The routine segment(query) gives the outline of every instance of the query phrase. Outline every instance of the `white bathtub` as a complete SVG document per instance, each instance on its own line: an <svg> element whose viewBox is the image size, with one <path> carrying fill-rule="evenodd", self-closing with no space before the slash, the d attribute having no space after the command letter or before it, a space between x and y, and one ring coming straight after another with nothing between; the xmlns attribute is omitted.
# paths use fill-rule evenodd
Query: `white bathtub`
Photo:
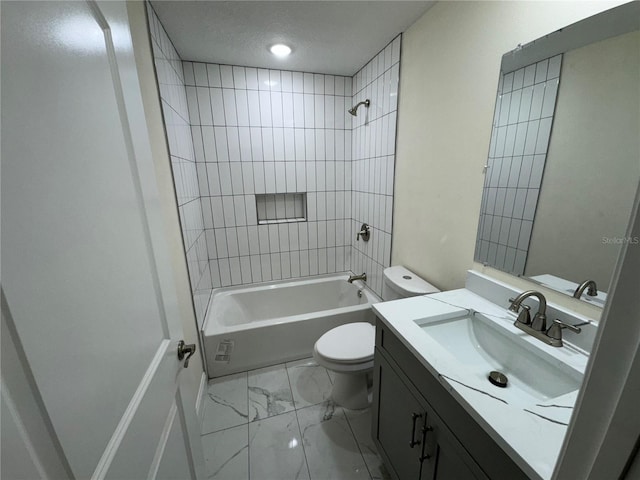
<svg viewBox="0 0 640 480"><path fill-rule="evenodd" d="M217 289L213 291L202 331L202 337L209 374L211 378L311 356L315 341L325 332L342 324L361 321L374 322L374 314L369 306L381 300L361 282L347 283L348 274L334 274L295 280L291 280Z"/></svg>

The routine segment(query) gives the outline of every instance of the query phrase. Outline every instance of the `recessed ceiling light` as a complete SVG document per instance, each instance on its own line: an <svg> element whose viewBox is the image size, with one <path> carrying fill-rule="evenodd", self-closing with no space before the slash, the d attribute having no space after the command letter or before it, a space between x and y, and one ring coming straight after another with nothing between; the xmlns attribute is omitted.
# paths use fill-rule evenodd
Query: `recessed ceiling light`
<svg viewBox="0 0 640 480"><path fill-rule="evenodd" d="M270 49L271 53L278 57L284 57L288 56L291 52L292 51L290 47L284 44L276 44L270 47Z"/></svg>

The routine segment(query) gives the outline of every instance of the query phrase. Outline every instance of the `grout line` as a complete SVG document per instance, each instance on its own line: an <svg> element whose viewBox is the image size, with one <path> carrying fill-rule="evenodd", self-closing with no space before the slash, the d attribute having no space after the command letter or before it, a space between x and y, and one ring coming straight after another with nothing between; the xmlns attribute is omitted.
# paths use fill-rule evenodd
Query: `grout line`
<svg viewBox="0 0 640 480"><path fill-rule="evenodd" d="M169 103L168 99L161 96L161 99L163 103L167 105L167 107L171 109L181 120L185 122L185 124L191 126L190 124L190 120L189 119L185 119L180 112L178 112L174 106ZM183 85L182 85L185 89L185 99L186 97L186 88L183 83ZM188 101L187 103L187 114L188 112ZM162 91L162 88L159 87L159 90Z"/></svg>
<svg viewBox="0 0 640 480"><path fill-rule="evenodd" d="M223 116L223 126L217 128L224 128L224 135L226 138L226 145L227 159L229 159L228 166L229 177L230 185L228 186L232 195L235 193L233 187L233 177L230 160L231 160L229 145L229 138L227 124L227 115L225 101L225 89L222 84L222 71L221 76L220 98ZM229 268L229 275L230 283L234 284L232 264L230 260L231 256L229 255L230 245L228 234L228 228L234 228L234 233L236 240L236 247L239 254L239 244L237 236L237 223L235 204L235 198L230 198L234 221L234 227L227 227L225 218L224 225L225 225L224 232L225 242L227 247L227 251ZM212 117L212 124L216 123L214 116L214 110L211 105ZM221 194L223 191L223 184L222 186L220 175L218 175ZM214 136L217 137L214 127ZM216 148L216 157L218 160L217 150ZM224 213L224 201L223 204L223 215ZM231 72L233 80L233 69ZM243 281L241 277L239 281ZM223 163L218 161L217 163Z"/></svg>
<svg viewBox="0 0 640 480"><path fill-rule="evenodd" d="M250 433L250 429L249 424L251 423L249 420L250 406L249 385L248 378L249 374L247 370L245 373L247 381L247 388L246 392L247 396L247 421L248 419L247 428L247 464L248 480L251 480L251 450Z"/></svg>
<svg viewBox="0 0 640 480"><path fill-rule="evenodd" d="M289 374L289 370L285 362L284 366L292 396L292 401L294 406L294 410L296 418L296 422L298 427L298 431L300 436L300 442L309 478L311 478L310 469L308 463L307 455L306 450L304 445L304 441L298 415L298 408L297 410L295 399L293 395L293 389L291 384L291 380Z"/></svg>
<svg viewBox="0 0 640 480"><path fill-rule="evenodd" d="M249 152L251 160L250 165L253 187L253 203L251 206L255 211L256 223L258 218L257 203L257 194L253 152L253 142L251 132L251 127L247 127L247 131L249 142ZM257 270L254 275L254 266L250 260L250 271L252 283L256 282L257 274ZM246 96L247 117L249 125L250 123L250 111L248 93ZM260 259L258 257L258 265L260 265L260 281L263 281ZM245 85L247 84L246 69L242 69L245 73ZM255 226L256 237L258 237L258 225ZM255 238L258 243L258 253L260 250L259 239ZM249 251L251 254L251 242L249 239ZM247 209L247 203L245 200L245 206ZM249 218L247 214L247 220Z"/></svg>
<svg viewBox="0 0 640 480"><path fill-rule="evenodd" d="M257 120L260 126L255 128L259 128L260 138L260 148L262 152L262 161L258 163L262 163L264 191L267 192L267 186L266 163L264 159L264 143L263 139L262 116L259 91L258 90L257 99L257 103L256 105L258 113L258 118ZM269 281L273 280L273 270L271 267L271 259L270 255L271 249L271 245L269 232L269 228L267 227L263 230L266 231L269 254L261 254L260 262L260 266L262 281L265 281L265 274L262 263L262 255L269 255L268 259L269 269ZM258 72L256 69L256 78L259 83L259 77ZM275 164L274 166L274 172L275 170Z"/></svg>
<svg viewBox="0 0 640 480"><path fill-rule="evenodd" d="M373 480L373 475L370 468L366 461L361 447L350 421L348 416L344 407L343 412L348 426L351 432L357 447L359 451L366 469L369 474L370 479Z"/></svg>
<svg viewBox="0 0 640 480"><path fill-rule="evenodd" d="M243 423L236 425L232 426L223 428L209 432L200 434L200 437L203 437L218 433L229 430L234 429L239 427L248 426L250 422L245 422L247 423Z"/></svg>
<svg viewBox="0 0 640 480"><path fill-rule="evenodd" d="M211 84L203 85L198 85L184 82L185 86L194 87L198 86L205 88L224 88L244 91L269 92L293 94L302 94L316 96L325 96L338 97L351 98L353 95L343 95L322 93L308 92L286 91L272 89L248 88L239 88L235 86L229 87L215 86L211 86ZM184 62L194 63L192 64L203 63L206 65L215 65L224 66L223 64L219 64L204 62L192 62L185 60ZM287 70L281 70L279 69L274 71L282 72ZM320 74L324 75L328 76L328 74ZM379 77L376 77L375 81ZM246 68L241 66L240 66L242 68Z"/></svg>

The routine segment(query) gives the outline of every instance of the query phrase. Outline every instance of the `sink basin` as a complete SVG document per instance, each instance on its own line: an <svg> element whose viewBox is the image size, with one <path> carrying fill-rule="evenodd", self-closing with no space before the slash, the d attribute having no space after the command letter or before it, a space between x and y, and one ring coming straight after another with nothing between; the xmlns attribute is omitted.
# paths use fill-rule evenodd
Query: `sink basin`
<svg viewBox="0 0 640 480"><path fill-rule="evenodd" d="M473 388L481 390L506 401L511 404L530 405L547 401L578 389L582 381L581 373L568 366L543 350L533 346L519 335L502 328L493 321L478 313L434 321L430 319L414 320L421 330L447 351L457 365L451 365L456 373L452 378ZM496 370L509 378L506 388L497 387L488 380L489 373Z"/></svg>

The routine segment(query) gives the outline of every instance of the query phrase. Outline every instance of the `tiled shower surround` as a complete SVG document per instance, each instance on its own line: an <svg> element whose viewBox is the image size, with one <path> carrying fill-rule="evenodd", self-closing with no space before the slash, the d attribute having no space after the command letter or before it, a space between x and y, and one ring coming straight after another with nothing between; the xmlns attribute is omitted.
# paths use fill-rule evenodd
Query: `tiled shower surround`
<svg viewBox="0 0 640 480"><path fill-rule="evenodd" d="M351 267L355 273L367 272L368 277L367 283L380 295L383 281L382 273L384 268L390 265L390 255L391 249L396 127L397 114L400 52L400 36L378 54L354 76L352 105L370 98L371 106L367 109L362 105L353 121L352 188L352 213L353 223L351 228L353 249ZM363 222L371 225L371 237L369 242L355 241L355 235L360 229Z"/></svg>
<svg viewBox="0 0 640 480"><path fill-rule="evenodd" d="M157 78L158 82L172 168L190 280L197 317L199 322L203 319L212 288L201 203L202 199L199 188L192 140L184 81L182 63L172 43L148 2L147 9Z"/></svg>
<svg viewBox="0 0 640 480"><path fill-rule="evenodd" d="M203 323L207 294L213 288L352 270L357 273L367 272L369 286L380 295L382 288L382 270L390 261L396 117L400 52L400 35L352 77L183 61L180 75L170 72L178 69L177 55L152 9L149 14L162 99L192 285L198 295L194 295L199 326ZM259 225L256 210L256 194L306 193L306 220ZM355 241L362 222L372 227L370 242ZM371 108L360 107L356 118L346 111L365 97L371 100ZM191 126L191 138L186 139L185 126ZM168 79L163 77L166 63L170 69Z"/></svg>
<svg viewBox="0 0 640 480"><path fill-rule="evenodd" d="M212 277L214 287L253 283L349 270L351 235L351 121L348 112L352 80L346 77L223 65L183 62L189 110L194 142ZM291 193L307 193L307 221L264 225L259 225L256 216L256 194Z"/></svg>

